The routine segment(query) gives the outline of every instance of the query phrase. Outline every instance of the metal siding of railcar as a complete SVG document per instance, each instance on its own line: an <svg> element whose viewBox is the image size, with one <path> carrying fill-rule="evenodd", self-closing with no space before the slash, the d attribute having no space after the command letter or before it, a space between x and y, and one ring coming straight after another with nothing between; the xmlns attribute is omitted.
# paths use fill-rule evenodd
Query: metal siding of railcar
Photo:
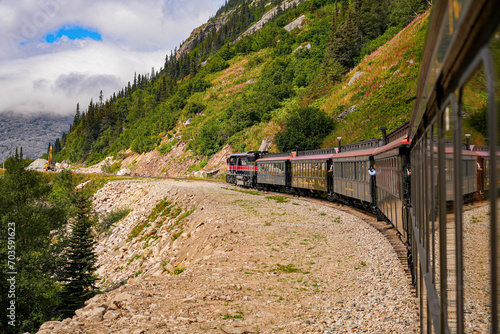
<svg viewBox="0 0 500 334"><path fill-rule="evenodd" d="M284 175L272 174L260 174L260 172L257 176L257 182L260 184L267 184L284 186L286 185L285 181L285 177Z"/></svg>
<svg viewBox="0 0 500 334"><path fill-rule="evenodd" d="M273 185L286 186L286 179L287 165L285 160L281 161L273 160L261 160L256 162L258 171L257 176L257 183L264 184L269 184ZM277 163L284 164L284 168L283 173L266 173L263 169L266 164L272 164Z"/></svg>
<svg viewBox="0 0 500 334"><path fill-rule="evenodd" d="M302 164L306 164L309 166L313 163L325 164L325 168L321 173L320 177L306 176L299 176L292 174L292 187L296 188L312 190L323 191L327 191L327 180L326 176L328 171L326 170L327 166L327 160L299 160L295 161L291 161L291 171L294 165ZM310 168L306 170L310 173L310 169Z"/></svg>
<svg viewBox="0 0 500 334"><path fill-rule="evenodd" d="M334 175L333 179L334 187L334 192L341 195L361 200L367 202L371 202L371 195L369 189L369 181L364 181L354 180L343 177L338 177L338 171L339 170L335 169L336 164L355 162L353 163L368 162L369 160L369 155L355 156L354 155L339 158L335 157L332 158L332 164L334 164ZM349 153L351 154L356 153L355 151Z"/></svg>
<svg viewBox="0 0 500 334"><path fill-rule="evenodd" d="M399 197L393 194L389 191L377 185L377 206L382 213L388 218L399 232L406 238L406 235L403 228L402 209L402 200L403 192L401 188L402 184L401 179L393 180L389 182L396 182L399 193ZM402 169L402 158L399 153L399 147L375 156L375 165L379 160L395 157L396 159L396 174L399 179L401 177L400 172Z"/></svg>

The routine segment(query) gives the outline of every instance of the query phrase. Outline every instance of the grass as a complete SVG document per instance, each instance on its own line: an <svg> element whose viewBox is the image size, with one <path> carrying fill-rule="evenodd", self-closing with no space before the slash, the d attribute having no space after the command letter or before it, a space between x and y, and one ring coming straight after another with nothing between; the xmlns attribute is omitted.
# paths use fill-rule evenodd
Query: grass
<svg viewBox="0 0 500 334"><path fill-rule="evenodd" d="M151 226L149 220L145 220L141 222L140 222L133 228L128 237L127 241L130 241L138 236L144 229L145 228Z"/></svg>
<svg viewBox="0 0 500 334"><path fill-rule="evenodd" d="M99 231L104 232L108 233L109 229L116 223L125 218L131 211L131 209L125 208L121 208L119 209L115 209L108 213L102 216L101 221L99 225Z"/></svg>
<svg viewBox="0 0 500 334"><path fill-rule="evenodd" d="M243 319L244 317L244 312L242 311L236 311L234 315L229 314L229 313L222 314L219 316L221 316L223 320L232 319Z"/></svg>
<svg viewBox="0 0 500 334"><path fill-rule="evenodd" d="M134 260L138 259L142 256L138 254L137 254L129 260L127 264L127 266L131 264Z"/></svg>
<svg viewBox="0 0 500 334"><path fill-rule="evenodd" d="M267 196L264 198L268 199L277 201L275 202L277 203L286 203L290 201L287 197L283 196Z"/></svg>
<svg viewBox="0 0 500 334"><path fill-rule="evenodd" d="M225 187L222 187L222 189L233 191L239 192L242 193L254 195L258 196L262 196L262 194L256 191L249 190L245 190L233 189Z"/></svg>
<svg viewBox="0 0 500 334"><path fill-rule="evenodd" d="M180 237L184 231L182 230L177 233L175 233L171 236L171 240L174 241Z"/></svg>
<svg viewBox="0 0 500 334"><path fill-rule="evenodd" d="M285 265L277 264L275 269L271 270L271 272L274 271L279 271L283 273L298 273L307 274L310 272L306 272L299 268L297 268L292 264Z"/></svg>
<svg viewBox="0 0 500 334"><path fill-rule="evenodd" d="M182 267L176 266L173 271L169 271L170 275L178 275L185 271L185 267Z"/></svg>

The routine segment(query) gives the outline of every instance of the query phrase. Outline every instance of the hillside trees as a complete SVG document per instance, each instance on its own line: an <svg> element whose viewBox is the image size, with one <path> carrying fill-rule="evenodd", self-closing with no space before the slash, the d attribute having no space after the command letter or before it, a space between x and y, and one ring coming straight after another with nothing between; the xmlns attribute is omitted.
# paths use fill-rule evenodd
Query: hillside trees
<svg viewBox="0 0 500 334"><path fill-rule="evenodd" d="M0 234L0 256L5 260L0 262L0 294L4 307L14 299L16 308L15 327L7 325L7 306L0 309L1 322L0 333L15 333L36 332L40 325L44 322L67 315L60 312L67 300L70 295L75 295L66 287L62 290L62 277L83 277L93 270L93 266L79 267L71 272L60 270L68 263L72 263L74 258L87 259L90 264L92 259L88 254L92 252L93 243L90 234L74 232L74 236L81 244L84 240L88 247L74 247L66 238L65 225L69 218L77 215L74 231L79 231L81 227L75 226L81 222L85 222L88 233L91 225L88 202L84 200L85 210L81 210L82 205L77 205L75 194L75 180L70 170L51 175L25 170L30 160L23 160L19 155L8 158L5 163L6 171L0 179L0 229L5 232ZM92 291L85 287L79 295L84 298L89 297L86 293ZM7 280L15 276L15 291ZM64 252L69 245L70 257ZM96 278L92 276L88 280L92 281ZM84 301L80 297L79 306Z"/></svg>
<svg viewBox="0 0 500 334"><path fill-rule="evenodd" d="M72 230L65 256L67 261L61 272L61 281L64 282L60 295L60 310L62 318L71 317L75 310L83 306L85 301L96 294L95 282L98 278L95 274L97 257L94 250L95 241L91 230L93 223L90 217L90 202L80 194L76 197L76 216L74 221L71 226Z"/></svg>
<svg viewBox="0 0 500 334"><path fill-rule="evenodd" d="M15 297L16 313L15 328L9 327L9 332L13 330L20 333L35 331L41 323L57 315L56 308L59 301L58 297L59 286L54 278L58 274L58 269L64 260L58 256L64 247L64 242L51 235L51 231L60 229L65 222L65 210L50 200L51 187L46 176L39 173L24 170L28 162L19 158L11 157L5 161L6 171L0 182L0 224L2 232L0 236L0 257L5 260L0 262L0 294L5 302L3 306L8 302L7 298L10 287L7 283L7 272L16 272L15 279ZM7 333L7 307L1 307L0 312L3 329ZM10 263L6 262L8 251L13 251L15 255ZM10 242L6 239L8 235L12 237Z"/></svg>
<svg viewBox="0 0 500 334"><path fill-rule="evenodd" d="M65 159L95 163L107 156L129 148L139 153L154 149L160 139L159 135L170 131L176 127L180 118L206 118L194 121L193 125L196 129L186 131L185 139L192 140L188 146L198 154L207 154L229 142L234 142L237 134L252 126L272 120L280 123L284 115L280 112L274 112L292 100L298 99L301 106L307 107L329 92L332 86L367 55L396 34L413 16L430 6L426 0L352 0L321 0L305 1L296 7L278 13L271 22L255 33L236 40L253 22L282 1L272 1L228 0L216 15L227 15L218 30L214 29L187 54L178 54L176 48L166 57L163 69L142 75L136 73L131 83L105 101L101 96L96 104L92 100L85 111L80 111L79 105L70 131L61 142L62 150L56 157L56 162ZM257 83L247 86L233 97L227 97L227 108L213 113L209 103L202 103L207 111L202 115L192 98L210 87L210 82L231 64L247 54L251 59L255 52L262 52L270 56L260 61L265 63ZM304 28L289 31L281 28L302 15L306 15ZM250 63L244 66L251 70L260 64ZM212 133L220 133L217 138Z"/></svg>
<svg viewBox="0 0 500 334"><path fill-rule="evenodd" d="M286 120L284 126L284 130L276 135L275 140L278 149L282 152L292 151L298 148L300 150L310 150L320 148L323 140L334 128L333 120L329 117L320 109L312 107L303 107L291 113Z"/></svg>

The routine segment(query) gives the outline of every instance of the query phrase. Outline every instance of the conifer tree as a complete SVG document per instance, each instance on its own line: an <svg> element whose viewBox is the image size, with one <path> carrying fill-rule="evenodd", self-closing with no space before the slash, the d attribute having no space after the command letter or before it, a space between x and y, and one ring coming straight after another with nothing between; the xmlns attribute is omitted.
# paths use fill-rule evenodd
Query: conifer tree
<svg viewBox="0 0 500 334"><path fill-rule="evenodd" d="M97 278L95 272L97 269L96 262L97 258L94 249L96 243L92 234L92 220L90 216L90 202L79 194L76 200L76 214L75 221L71 224L72 230L66 255L67 257L67 263L62 272L62 281L65 283L62 289L61 300L61 311L64 316L72 316L75 310L84 305L84 301L94 296L97 292L95 285Z"/></svg>

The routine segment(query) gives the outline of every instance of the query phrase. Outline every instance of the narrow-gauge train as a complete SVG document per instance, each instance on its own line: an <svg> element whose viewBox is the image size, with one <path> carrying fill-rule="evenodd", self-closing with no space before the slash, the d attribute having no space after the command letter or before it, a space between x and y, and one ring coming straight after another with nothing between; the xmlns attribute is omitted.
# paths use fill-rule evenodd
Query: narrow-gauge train
<svg viewBox="0 0 500 334"><path fill-rule="evenodd" d="M411 171L410 158L410 143L407 139L408 123L406 123L387 135L382 127L383 134L381 138L340 146L336 148L278 153L272 153L255 151L233 154L227 159L228 169L225 182L241 186L265 190L280 191L306 196L311 194L326 196L329 200L362 207L375 213L380 220L386 220L394 225L404 241L408 240L408 209L411 205L410 190ZM485 152L482 157L465 144L462 154L463 160L464 199L473 198L477 191L477 172L476 163L479 158L485 159ZM447 148L451 155L446 158L446 164L450 166L447 170L450 175L454 171L451 165L453 149ZM375 171L375 175L371 177L368 170L371 166ZM451 177L447 183L447 188L452 188Z"/></svg>

